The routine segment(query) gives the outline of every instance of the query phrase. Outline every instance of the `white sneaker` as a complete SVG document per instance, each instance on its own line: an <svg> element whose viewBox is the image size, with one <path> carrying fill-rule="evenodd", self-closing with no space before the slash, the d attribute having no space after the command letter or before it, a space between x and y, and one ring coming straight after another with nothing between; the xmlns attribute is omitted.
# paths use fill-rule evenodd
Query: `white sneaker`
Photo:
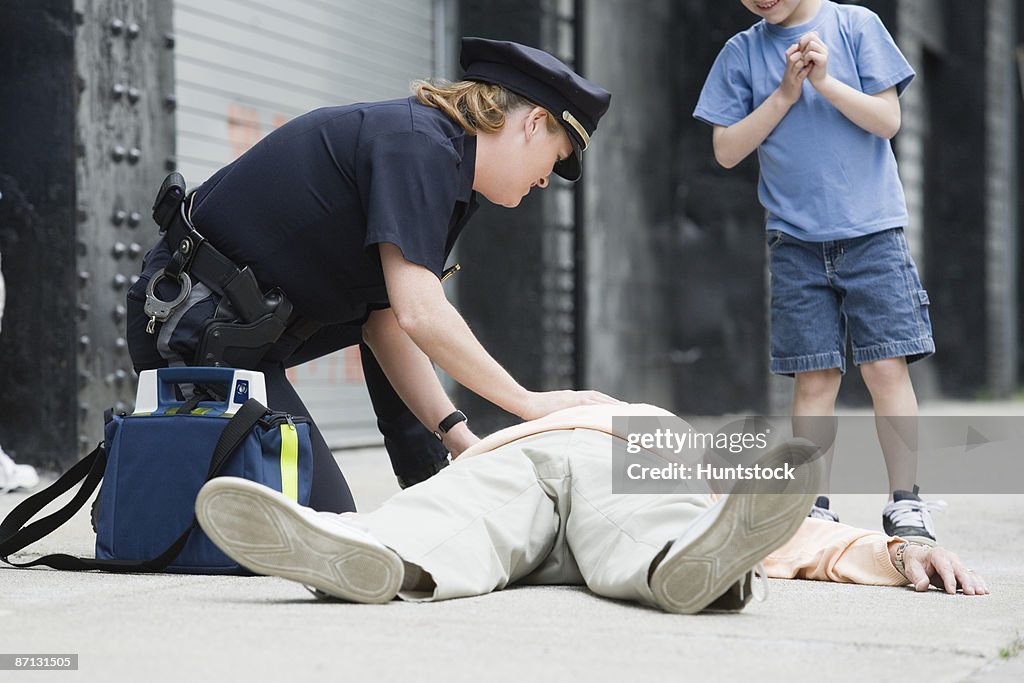
<svg viewBox="0 0 1024 683"><path fill-rule="evenodd" d="M937 540L931 512L945 511L947 504L944 500L924 502L919 495L919 487L915 485L912 491L898 490L893 492L894 500L885 506L882 513L883 529L888 536L896 536L934 546Z"/></svg>
<svg viewBox="0 0 1024 683"><path fill-rule="evenodd" d="M394 598L402 585L405 568L400 557L368 534L347 523L339 516L327 516L300 505L268 487L240 478L218 477L204 485L197 496L196 513L199 524L213 542L232 559L253 572L297 581L338 599L362 603L386 603Z"/></svg>
<svg viewBox="0 0 1024 683"><path fill-rule="evenodd" d="M807 517L818 519L825 521L840 522L838 514L830 510L830 502L828 496L819 496Z"/></svg>
<svg viewBox="0 0 1024 683"><path fill-rule="evenodd" d="M16 464L11 457L0 448L0 494L21 489L31 489L39 484L39 477L34 467L23 464Z"/></svg>
<svg viewBox="0 0 1024 683"><path fill-rule="evenodd" d="M773 467L789 461L796 469L798 479L780 490L778 482L767 480L748 480L742 482L694 521L671 545L651 575L650 585L657 604L668 612L692 614L708 608L734 611L742 608L749 600L744 584L755 585L756 572L751 572L762 560L792 537L807 516L814 502L819 483L805 463L819 450L814 444L801 438L780 445L757 462L760 466ZM737 590L739 595L731 599L726 593Z"/></svg>

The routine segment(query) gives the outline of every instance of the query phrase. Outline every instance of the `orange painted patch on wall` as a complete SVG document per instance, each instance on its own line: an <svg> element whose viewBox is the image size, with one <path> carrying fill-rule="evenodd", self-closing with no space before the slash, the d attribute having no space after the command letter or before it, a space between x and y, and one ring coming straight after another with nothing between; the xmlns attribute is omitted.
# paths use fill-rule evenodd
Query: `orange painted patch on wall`
<svg viewBox="0 0 1024 683"><path fill-rule="evenodd" d="M364 377L361 362L360 348L356 345L343 350L344 364L344 371L345 382L350 383L359 383L364 381Z"/></svg>
<svg viewBox="0 0 1024 683"><path fill-rule="evenodd" d="M233 153L237 157L245 152L263 137L258 110L252 107L233 103L228 106L227 119L228 137Z"/></svg>

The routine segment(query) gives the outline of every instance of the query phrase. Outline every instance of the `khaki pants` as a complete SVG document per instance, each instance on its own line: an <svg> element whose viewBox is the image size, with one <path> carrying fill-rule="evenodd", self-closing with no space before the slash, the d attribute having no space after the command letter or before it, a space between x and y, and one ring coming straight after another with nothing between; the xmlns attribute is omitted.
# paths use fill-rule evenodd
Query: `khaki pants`
<svg viewBox="0 0 1024 683"><path fill-rule="evenodd" d="M586 584L595 594L654 605L647 577L653 559L711 504L709 496L697 494L656 495L612 494L612 435L587 428L547 432L518 440L487 453L458 460L436 476L394 496L377 511L358 515L358 523L407 562L429 573L437 587L432 594L402 592L399 597L412 600L436 600L485 594L516 582L539 584Z"/></svg>

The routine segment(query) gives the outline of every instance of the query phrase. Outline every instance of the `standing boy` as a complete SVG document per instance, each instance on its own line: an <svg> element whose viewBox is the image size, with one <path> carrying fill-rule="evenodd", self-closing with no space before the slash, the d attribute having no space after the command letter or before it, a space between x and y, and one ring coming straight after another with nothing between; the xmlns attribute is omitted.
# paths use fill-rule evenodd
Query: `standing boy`
<svg viewBox="0 0 1024 683"><path fill-rule="evenodd" d="M871 394L893 499L882 510L885 533L935 542L929 506L917 496L917 401L906 365L934 353L926 290L922 288L903 230L908 216L890 140L898 131L901 117L898 98L915 74L878 17L867 9L820 0L740 0L761 21L730 39L715 61L693 116L713 126L714 153L720 164L730 169L756 149L760 165L759 199L766 209L771 278L771 372L795 377L793 411L795 432L806 428L803 417L832 416L845 364L846 337L851 336L854 359ZM820 497L810 515L839 521L825 496Z"/></svg>

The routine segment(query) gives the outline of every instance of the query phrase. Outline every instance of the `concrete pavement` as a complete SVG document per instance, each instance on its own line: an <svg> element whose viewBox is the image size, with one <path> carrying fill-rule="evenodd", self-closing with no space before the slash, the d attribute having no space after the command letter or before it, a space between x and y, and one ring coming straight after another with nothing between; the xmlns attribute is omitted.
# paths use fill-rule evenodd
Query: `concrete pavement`
<svg viewBox="0 0 1024 683"><path fill-rule="evenodd" d="M313 680L398 681L659 680L853 681L895 679L906 681L1024 681L1024 656L1000 657L1024 646L1024 541L1021 530L1024 496L946 496L950 509L936 518L941 539L985 577L994 593L986 597L947 596L936 591L921 595L902 589L771 580L769 599L735 615L678 616L596 597L579 587L523 587L476 598L429 604L354 605L318 602L300 586L277 578L157 575L117 575L0 568L0 653L79 653L79 671L0 673L1 681L300 681ZM371 509L397 490L381 448L339 454L361 509ZM93 538L84 510L60 531L31 548L31 555L58 552L92 555ZM883 500L877 496L836 495L832 505L847 523L877 529ZM24 495L0 495L0 515L5 515Z"/></svg>

